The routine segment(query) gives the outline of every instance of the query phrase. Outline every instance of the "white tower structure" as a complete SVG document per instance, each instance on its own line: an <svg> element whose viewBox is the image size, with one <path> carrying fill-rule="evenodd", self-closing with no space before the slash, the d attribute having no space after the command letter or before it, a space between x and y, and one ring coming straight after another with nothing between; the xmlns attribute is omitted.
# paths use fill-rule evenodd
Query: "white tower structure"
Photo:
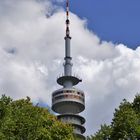
<svg viewBox="0 0 140 140"><path fill-rule="evenodd" d="M72 74L72 62L70 41L71 41L69 26L70 23L69 18L69 0L67 0L66 5L66 27L65 46L65 56L64 61L65 59L64 68L64 73L62 77L57 78L57 83L62 86L63 86L62 88L57 90L52 93L52 110L60 115L57 116L59 120L63 121L64 122L72 124L72 125L74 128L74 135L78 138L82 140L85 140L85 138L83 134L85 131L86 130L84 126L82 125L85 123L85 119L81 116L78 114L85 110L85 96L83 91L76 88L74 87L80 82L82 82L82 80Z"/></svg>

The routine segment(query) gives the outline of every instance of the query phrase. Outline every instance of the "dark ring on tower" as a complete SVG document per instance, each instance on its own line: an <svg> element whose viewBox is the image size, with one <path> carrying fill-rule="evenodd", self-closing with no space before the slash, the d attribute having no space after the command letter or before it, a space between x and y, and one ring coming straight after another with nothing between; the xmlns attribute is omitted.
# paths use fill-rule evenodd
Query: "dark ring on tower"
<svg viewBox="0 0 140 140"><path fill-rule="evenodd" d="M85 127L77 124L73 124L71 123L74 128L80 128L81 132L81 134L85 133L86 130Z"/></svg>
<svg viewBox="0 0 140 140"><path fill-rule="evenodd" d="M63 38L66 40L68 37L69 39L73 38L68 35L65 35L67 36Z"/></svg>
<svg viewBox="0 0 140 140"><path fill-rule="evenodd" d="M64 60L68 59L72 59L72 57L68 56L67 55L64 59Z"/></svg>
<svg viewBox="0 0 140 140"><path fill-rule="evenodd" d="M68 18L66 21L66 24L69 24L70 22Z"/></svg>
<svg viewBox="0 0 140 140"><path fill-rule="evenodd" d="M61 118L66 117L70 117L73 118L71 117L77 118L81 121L81 125L83 125L85 122L85 118L79 115L71 114L61 114L63 115L58 115L57 117L60 121L61 119Z"/></svg>
<svg viewBox="0 0 140 140"><path fill-rule="evenodd" d="M72 81L73 86L79 84L77 83L82 82L82 80L74 76L61 76L63 77L59 77L57 80L57 82L58 84L63 86L65 81Z"/></svg>
<svg viewBox="0 0 140 140"><path fill-rule="evenodd" d="M75 138L79 138L81 140L86 140L85 136L81 135L83 134L74 133L74 135L77 137Z"/></svg>

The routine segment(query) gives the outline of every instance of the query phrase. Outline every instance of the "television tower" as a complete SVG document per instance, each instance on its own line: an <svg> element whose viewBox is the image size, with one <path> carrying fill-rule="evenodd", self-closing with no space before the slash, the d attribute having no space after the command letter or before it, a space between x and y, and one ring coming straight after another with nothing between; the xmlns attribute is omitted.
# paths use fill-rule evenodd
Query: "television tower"
<svg viewBox="0 0 140 140"><path fill-rule="evenodd" d="M57 90L52 93L52 110L60 115L57 116L57 118L63 122L72 124L72 125L74 129L74 135L81 140L85 140L85 138L83 134L85 131L86 130L84 126L82 125L85 123L85 119L81 116L77 114L81 113L85 108L85 96L83 91L78 89L73 86L75 86L80 82L82 82L82 80L72 74L72 62L70 41L71 41L69 26L70 25L69 14L69 0L67 0L66 3L66 35L64 39L65 39L65 54L64 61L65 59L64 68L64 74L58 78L57 79L57 83L62 86L63 86L62 88Z"/></svg>

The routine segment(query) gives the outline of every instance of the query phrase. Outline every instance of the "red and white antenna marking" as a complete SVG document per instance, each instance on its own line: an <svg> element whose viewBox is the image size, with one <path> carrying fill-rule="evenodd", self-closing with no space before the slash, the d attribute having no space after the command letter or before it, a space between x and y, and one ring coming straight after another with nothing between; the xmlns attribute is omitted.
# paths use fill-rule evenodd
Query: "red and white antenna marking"
<svg viewBox="0 0 140 140"><path fill-rule="evenodd" d="M70 23L69 18L69 0L66 0L66 37L70 37L70 33L69 26Z"/></svg>
<svg viewBox="0 0 140 140"><path fill-rule="evenodd" d="M69 0L67 0L66 3L66 14L68 20L69 17Z"/></svg>

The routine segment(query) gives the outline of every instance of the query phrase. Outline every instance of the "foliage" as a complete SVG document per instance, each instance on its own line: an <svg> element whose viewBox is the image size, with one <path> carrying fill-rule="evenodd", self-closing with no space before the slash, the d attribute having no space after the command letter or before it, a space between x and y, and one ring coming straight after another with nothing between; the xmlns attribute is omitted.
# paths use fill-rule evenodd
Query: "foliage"
<svg viewBox="0 0 140 140"><path fill-rule="evenodd" d="M101 125L101 129L97 132L96 132L95 136L88 137L87 140L92 140L90 139L95 140L105 140L109 138L110 138L111 133L112 129L111 127L105 124L103 125Z"/></svg>
<svg viewBox="0 0 140 140"><path fill-rule="evenodd" d="M130 138L132 140L136 140L137 136L136 131L138 124L138 117L136 113L133 109L131 104L125 100L124 100L122 104L121 102L121 106L120 104L118 111L117 108L114 114L114 118L112 124L112 129L113 127L111 138L112 139L116 140L121 139L128 140Z"/></svg>
<svg viewBox="0 0 140 140"><path fill-rule="evenodd" d="M101 128L94 136L88 137L88 140L130 140L135 140L140 139L140 94L138 94L135 98L133 102L131 103L124 99L122 103L120 105L118 109L115 109L114 117L110 126L105 125L101 126Z"/></svg>
<svg viewBox="0 0 140 140"><path fill-rule="evenodd" d="M0 140L73 140L73 138L72 131L73 133L72 127L57 120L54 116L50 114L48 110L37 106L34 106L31 102L29 97L26 98L28 99L23 99L15 101L14 101L10 98L3 95L0 100Z"/></svg>

